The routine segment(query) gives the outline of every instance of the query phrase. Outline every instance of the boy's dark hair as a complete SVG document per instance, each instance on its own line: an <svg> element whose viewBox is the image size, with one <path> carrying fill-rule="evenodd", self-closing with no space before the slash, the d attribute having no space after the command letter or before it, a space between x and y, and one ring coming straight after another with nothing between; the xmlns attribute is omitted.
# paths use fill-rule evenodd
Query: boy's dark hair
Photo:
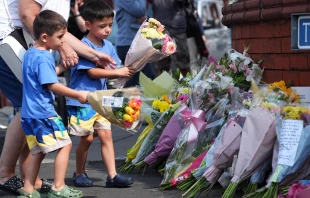
<svg viewBox="0 0 310 198"><path fill-rule="evenodd" d="M53 11L49 10L45 10L41 12L36 16L36 17L33 24L34 36L37 41L40 38L41 34L45 33L49 36L51 36L56 32L62 29L68 28L67 27L67 23L65 19L59 14Z"/></svg>
<svg viewBox="0 0 310 198"><path fill-rule="evenodd" d="M86 21L93 22L96 20L101 20L106 17L110 17L114 18L114 13L112 8L102 0L95 0L88 2L85 6L83 12L83 16L85 20Z"/></svg>

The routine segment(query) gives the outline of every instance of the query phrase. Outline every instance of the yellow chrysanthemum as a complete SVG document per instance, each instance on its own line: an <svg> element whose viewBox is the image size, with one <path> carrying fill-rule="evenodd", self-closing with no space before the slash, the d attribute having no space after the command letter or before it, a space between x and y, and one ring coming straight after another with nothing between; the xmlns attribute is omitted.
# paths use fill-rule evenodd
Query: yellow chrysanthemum
<svg viewBox="0 0 310 198"><path fill-rule="evenodd" d="M304 106L296 106L298 107L290 106L286 106L282 108L282 111L283 119L285 119L300 120L301 119L301 115L305 113L309 112L308 108Z"/></svg>
<svg viewBox="0 0 310 198"><path fill-rule="evenodd" d="M161 101L159 109L161 113L165 112L169 107L169 103L165 101Z"/></svg>
<svg viewBox="0 0 310 198"><path fill-rule="evenodd" d="M143 38L152 39L161 39L163 38L163 34L159 32L155 29L151 28L142 28L140 31L141 35Z"/></svg>
<svg viewBox="0 0 310 198"><path fill-rule="evenodd" d="M161 23L157 20L153 18L149 18L148 22L152 24L153 25L157 26L157 28L161 26Z"/></svg>

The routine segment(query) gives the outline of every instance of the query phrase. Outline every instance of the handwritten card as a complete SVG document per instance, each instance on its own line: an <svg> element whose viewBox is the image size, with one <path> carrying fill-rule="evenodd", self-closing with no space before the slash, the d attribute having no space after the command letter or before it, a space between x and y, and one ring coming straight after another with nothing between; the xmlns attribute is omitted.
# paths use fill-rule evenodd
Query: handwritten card
<svg viewBox="0 0 310 198"><path fill-rule="evenodd" d="M278 164L290 166L294 166L295 160L297 150L301 135L303 127L303 121L301 120L283 120L282 123L282 127L280 132L279 143L279 147Z"/></svg>
<svg viewBox="0 0 310 198"><path fill-rule="evenodd" d="M121 108L123 105L123 97L117 97L107 96L103 96L102 99L102 106L114 107Z"/></svg>

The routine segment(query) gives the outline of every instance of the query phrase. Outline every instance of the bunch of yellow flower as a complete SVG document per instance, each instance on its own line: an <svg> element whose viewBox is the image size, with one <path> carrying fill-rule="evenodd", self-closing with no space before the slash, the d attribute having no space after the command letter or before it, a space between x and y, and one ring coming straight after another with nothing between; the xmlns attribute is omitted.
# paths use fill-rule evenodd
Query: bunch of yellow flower
<svg viewBox="0 0 310 198"><path fill-rule="evenodd" d="M299 98L296 92L286 86L284 81L282 79L281 81L272 83L268 88L269 91L272 91L278 94L280 94L281 98L279 98L287 102L298 102L299 100Z"/></svg>
<svg viewBox="0 0 310 198"><path fill-rule="evenodd" d="M126 127L130 127L132 123L139 119L140 114L141 100L137 98L134 98L125 103L124 101L123 108L116 108L114 109L114 113L117 119L123 121Z"/></svg>
<svg viewBox="0 0 310 198"><path fill-rule="evenodd" d="M305 113L309 114L310 113L308 108L304 106L286 106L282 108L281 113L282 115L284 120L299 120L301 119L301 115Z"/></svg>
<svg viewBox="0 0 310 198"><path fill-rule="evenodd" d="M159 33L156 29L150 28L142 28L140 31L141 34L143 38L152 39L163 39L164 37L164 36L160 31Z"/></svg>
<svg viewBox="0 0 310 198"><path fill-rule="evenodd" d="M167 111L170 106L171 108L171 101L168 97L167 95L163 95L162 97L153 101L152 106L154 109L162 113L166 111L166 109Z"/></svg>

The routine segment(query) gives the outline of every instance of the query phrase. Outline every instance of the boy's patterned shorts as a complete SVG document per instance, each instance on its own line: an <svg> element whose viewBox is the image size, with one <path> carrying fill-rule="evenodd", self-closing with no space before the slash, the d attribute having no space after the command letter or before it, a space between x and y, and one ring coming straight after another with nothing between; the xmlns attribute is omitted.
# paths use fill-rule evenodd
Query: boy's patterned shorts
<svg viewBox="0 0 310 198"><path fill-rule="evenodd" d="M91 108L85 107L68 106L69 125L68 130L70 134L70 135L81 136L86 136L91 134L96 130L104 129L105 130L111 130L111 123L106 119Z"/></svg>
<svg viewBox="0 0 310 198"><path fill-rule="evenodd" d="M31 153L36 154L41 152L45 154L54 151L71 144L71 140L65 127L60 116L56 116L49 118L43 119L21 118L21 123L26 135L27 143Z"/></svg>

